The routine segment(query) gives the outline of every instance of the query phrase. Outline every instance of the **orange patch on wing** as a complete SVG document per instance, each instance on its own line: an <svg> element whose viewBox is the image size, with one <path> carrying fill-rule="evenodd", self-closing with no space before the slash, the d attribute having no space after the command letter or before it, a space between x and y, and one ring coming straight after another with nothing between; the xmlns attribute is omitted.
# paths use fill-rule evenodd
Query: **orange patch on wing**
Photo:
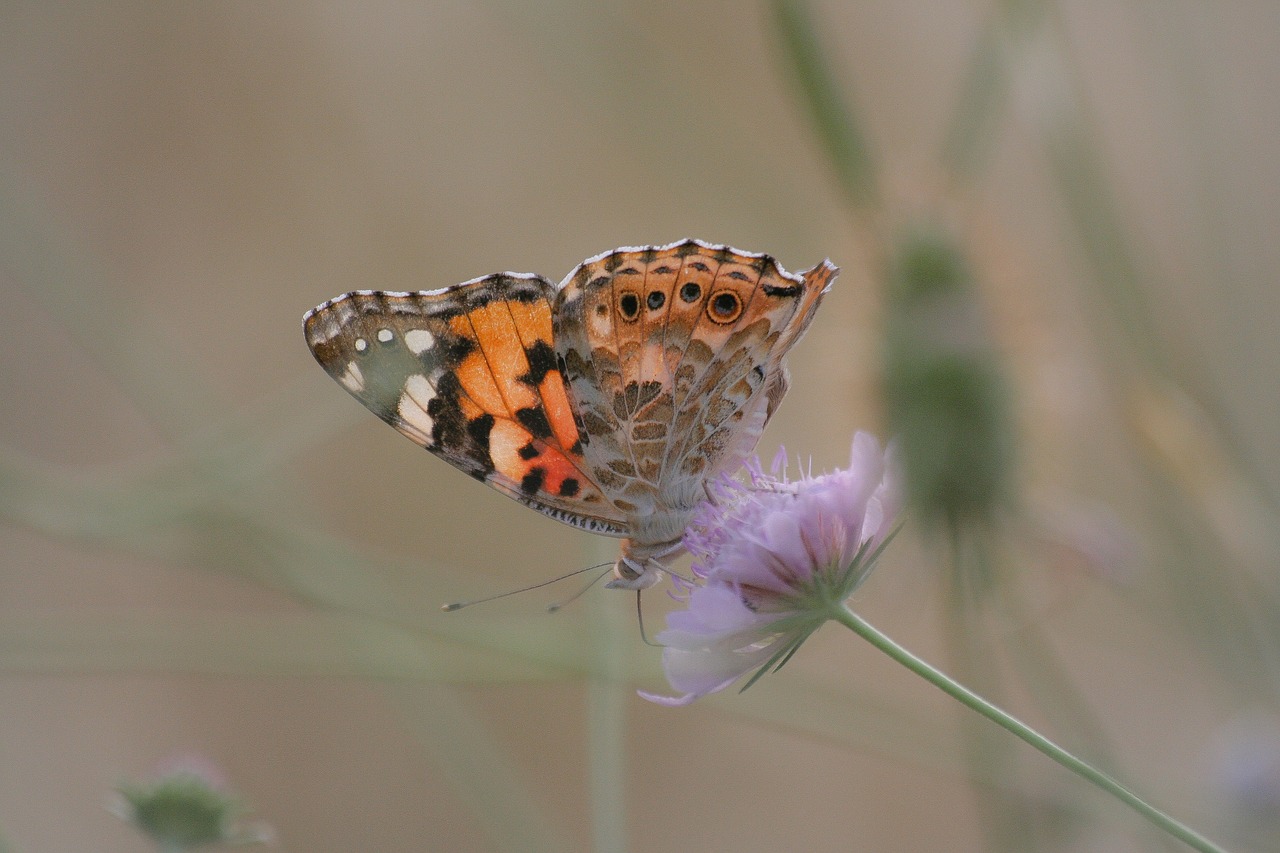
<svg viewBox="0 0 1280 853"><path fill-rule="evenodd" d="M573 417L573 413L561 375L557 372L549 372L544 378L540 388L544 409L553 433L561 446L570 453L579 440L579 433ZM581 454L577 454L577 458L581 459Z"/></svg>
<svg viewBox="0 0 1280 853"><path fill-rule="evenodd" d="M471 421L487 413L485 409L482 408L466 396L459 396L457 401L459 409L462 415L467 421ZM505 417L505 413L501 416Z"/></svg>
<svg viewBox="0 0 1280 853"><path fill-rule="evenodd" d="M481 352L477 351L468 355L459 365L456 371L456 376L466 395L485 412L506 416L507 409L501 393L487 362Z"/></svg>
<svg viewBox="0 0 1280 853"><path fill-rule="evenodd" d="M580 439L563 380L558 371L552 370L546 373L538 387L543 408L557 443L566 451L570 451ZM554 349L552 317L550 305L545 301L520 302L514 300L507 303L524 347L528 349L539 343L545 344L548 349Z"/></svg>
<svg viewBox="0 0 1280 853"><path fill-rule="evenodd" d="M553 330L550 306L546 301L523 302L512 300L506 303L517 327L520 332L523 343L527 347L539 340L551 346L553 340Z"/></svg>
<svg viewBox="0 0 1280 853"><path fill-rule="evenodd" d="M666 367L663 344L672 301L675 296L675 285L682 263L672 263L669 256L656 258L647 268L644 278L644 302L646 337L640 360L639 375L642 380L670 382L670 374ZM649 296L655 293L662 294L663 303L656 310L648 305Z"/></svg>
<svg viewBox="0 0 1280 853"><path fill-rule="evenodd" d="M480 346L498 390L505 403L505 411L513 413L520 409L535 407L539 401L531 388L518 379L529 372L528 360L517 328L507 302L492 302L468 312L467 316L474 328L476 339Z"/></svg>
<svg viewBox="0 0 1280 853"><path fill-rule="evenodd" d="M565 454L544 442L538 441L526 430L514 421L498 419L490 434L490 449L492 462L496 471L516 483L536 482L537 490L529 493L530 498L541 492L556 496L586 498L586 492L599 494L596 489L583 481L580 471ZM531 458L524 458L519 451L528 447L536 448L537 454Z"/></svg>
<svg viewBox="0 0 1280 853"><path fill-rule="evenodd" d="M488 412L497 415L505 415L507 411L505 407L503 398L482 350L476 349L467 355L455 368L455 374L466 396L478 406L482 412ZM470 322L465 315L460 315L449 320L450 330L459 337L476 342L476 335ZM475 417L468 412L468 418Z"/></svg>

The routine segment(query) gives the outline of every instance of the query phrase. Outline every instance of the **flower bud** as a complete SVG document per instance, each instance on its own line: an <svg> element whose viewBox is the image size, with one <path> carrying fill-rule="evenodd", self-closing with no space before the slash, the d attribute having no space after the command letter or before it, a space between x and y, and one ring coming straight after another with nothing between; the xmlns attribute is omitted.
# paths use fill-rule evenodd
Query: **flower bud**
<svg viewBox="0 0 1280 853"><path fill-rule="evenodd" d="M244 828L237 823L244 809L239 799L226 790L220 771L207 760L196 755L169 760L152 781L122 783L117 789L122 799L112 810L154 841L163 850L189 850L212 844L250 844L270 841L270 831L263 827Z"/></svg>
<svg viewBox="0 0 1280 853"><path fill-rule="evenodd" d="M1012 465L1013 435L1006 388L986 332L982 309L967 262L950 237L937 227L910 228L899 242L890 272L884 363L884 389L889 430L899 442L909 501L926 524L953 526L971 521L989 521L1004 500Z"/></svg>

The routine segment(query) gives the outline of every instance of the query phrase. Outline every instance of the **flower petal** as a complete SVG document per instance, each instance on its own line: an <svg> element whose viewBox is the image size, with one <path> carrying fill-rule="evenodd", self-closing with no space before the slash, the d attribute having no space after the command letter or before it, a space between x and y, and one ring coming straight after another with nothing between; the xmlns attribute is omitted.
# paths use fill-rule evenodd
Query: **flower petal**
<svg viewBox="0 0 1280 853"><path fill-rule="evenodd" d="M768 661L775 651L779 638L771 642L740 649L722 649L691 651L666 647L663 653L663 667L668 681L675 690L700 696L723 690L743 675Z"/></svg>
<svg viewBox="0 0 1280 853"><path fill-rule="evenodd" d="M688 650L707 649L719 646L732 645L739 636L756 637L761 626L773 620L772 616L754 612L746 606L737 590L724 584L712 583L692 591L686 610L670 612L667 619L667 628L657 635L656 640L664 646ZM746 639L739 644L748 645L752 640Z"/></svg>
<svg viewBox="0 0 1280 853"><path fill-rule="evenodd" d="M664 645L663 664L669 682L679 695L667 697L641 692L642 697L665 705L682 705L726 687L746 673L769 663L775 655L787 655L828 617L835 599L845 600L870 571L872 563L859 564L859 555L880 544L889 531L902 502L902 490L892 445L883 451L874 436L860 432L853 437L849 468L816 477L803 473L796 481L785 480L785 456L776 457L771 474L765 474L757 457L745 462L750 484L720 478L709 487L712 500L700 504L683 542L694 558L694 574L699 583L685 593L686 609L669 614L667 628L656 637Z"/></svg>

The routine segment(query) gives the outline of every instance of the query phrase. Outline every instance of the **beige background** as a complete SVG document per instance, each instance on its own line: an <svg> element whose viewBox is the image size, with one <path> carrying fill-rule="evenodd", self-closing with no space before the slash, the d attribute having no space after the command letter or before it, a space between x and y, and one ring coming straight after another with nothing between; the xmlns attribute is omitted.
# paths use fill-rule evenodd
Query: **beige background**
<svg viewBox="0 0 1280 853"><path fill-rule="evenodd" d="M529 512L429 458L360 409L312 363L299 331L302 311L349 288L431 289L497 270L538 271L556 280L583 258L615 246L698 237L774 254L791 270L830 257L844 269L809 336L792 354L793 390L760 447L768 459L780 442L826 469L844 462L854 428L884 431L877 389L881 268L837 188L787 71L767 8L753 3L448 3L30 3L0 9L0 511L0 828L15 851L131 851L146 845L102 808L113 785L179 750L215 759L289 850L978 850L992 847L964 764L959 709L858 641L828 626L780 676L680 711L646 705L631 690L662 687L656 652L639 643L627 598L595 591L557 617L540 612L564 587L445 616L437 604L530 583L609 557L613 547ZM1160 804L1238 849L1265 849L1280 829L1242 813L1224 779L1233 738L1277 751L1275 628L1264 605L1276 585L1276 357L1280 13L1268 3L1065 3L1009 46L1012 85L980 176L955 189L936 157L971 55L996 3L815 3L823 41L881 159L887 224L934 212L954 227L975 262L992 341L1017 392L1020 509L999 535L1026 609L984 619L1007 704L1066 743L1083 744L1016 661L1030 631L1041 631L1112 742L1122 775ZM1075 232L1048 138L1064 113L1093 145L1176 376L1169 385L1132 357ZM1006 754L997 786L1025 799L1041 850L1163 850L1153 830L1021 745ZM911 648L946 667L944 558L911 528L858 598L859 609ZM660 592L646 600L652 626L669 604Z"/></svg>

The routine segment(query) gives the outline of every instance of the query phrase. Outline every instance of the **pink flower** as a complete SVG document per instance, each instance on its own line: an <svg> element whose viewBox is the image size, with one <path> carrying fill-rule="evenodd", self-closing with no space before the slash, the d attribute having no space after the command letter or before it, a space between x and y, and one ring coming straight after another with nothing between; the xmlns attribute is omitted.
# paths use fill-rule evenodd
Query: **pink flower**
<svg viewBox="0 0 1280 853"><path fill-rule="evenodd" d="M661 704L682 705L726 687L751 670L757 671L747 686L766 671L777 668L848 599L869 574L889 536L901 504L901 487L891 448L882 452L876 438L861 432L854 436L850 468L815 477L804 474L794 482L785 478L784 457L776 458L770 474L763 473L758 459L747 461L748 483L725 479L712 486L711 500L701 506L684 537L698 583L686 589L687 609L669 614L667 628L655 638L664 646L663 664L669 683L682 694L671 698L641 692L642 697Z"/></svg>

